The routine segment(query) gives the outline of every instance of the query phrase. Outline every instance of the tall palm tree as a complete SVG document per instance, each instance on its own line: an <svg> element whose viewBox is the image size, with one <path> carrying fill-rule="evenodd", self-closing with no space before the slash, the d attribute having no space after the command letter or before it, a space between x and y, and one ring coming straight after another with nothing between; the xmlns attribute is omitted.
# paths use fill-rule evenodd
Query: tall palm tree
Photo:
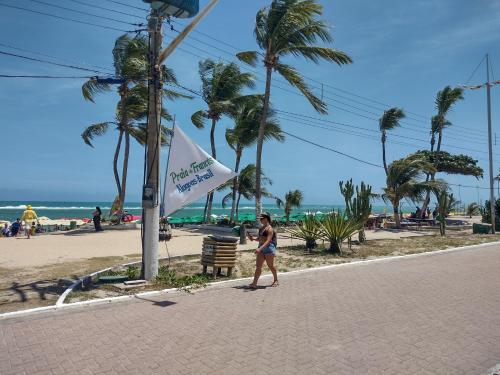
<svg viewBox="0 0 500 375"><path fill-rule="evenodd" d="M256 190L256 168L254 164L250 164L241 170L239 177L239 183L237 187L237 193L235 215L238 218L240 199L242 197L248 200L254 199ZM262 188L262 195L267 198L275 199L278 207L281 206L282 202L281 200L269 192L264 188ZM229 202L232 201L233 194L230 192L223 198L222 202L222 206L226 207ZM267 177L263 174L261 178L262 183L272 185L272 181Z"/></svg>
<svg viewBox="0 0 500 375"><path fill-rule="evenodd" d="M211 150L212 157L216 159L215 131L217 123L223 115L227 115L231 113L234 107L236 101L242 97L242 90L245 88L253 88L255 84L253 76L249 73L242 73L238 65L234 63L225 64L221 62L215 62L209 58L199 63L199 73L202 83L202 97L208 108L205 110L199 110L194 113L191 118L193 124L199 129L204 128L206 120L211 120L210 136ZM205 215L206 221L210 218L213 199L213 193L209 193L207 200L207 209Z"/></svg>
<svg viewBox="0 0 500 375"><path fill-rule="evenodd" d="M115 74L119 81L118 92L120 99L117 105L115 121L102 122L88 126L82 134L83 141L93 148L92 140L96 137L104 135L114 125L118 131L118 137L113 160L113 171L121 208L122 211L126 193L127 176L130 145L130 136L138 141L142 146L145 142L147 125L145 121L148 113L148 94L147 85L148 63L148 42L145 37L139 36L132 38L127 34L117 38L113 51ZM82 85L82 94L86 100L93 102L96 94L112 90L112 85L109 80L93 77ZM177 81L173 71L163 67L163 82L176 85ZM163 97L168 99L185 98L189 97L174 90L163 89ZM117 168L123 140L125 143L121 178ZM162 126L162 143L166 143L169 132L166 127ZM166 110L162 108L162 118L171 121L171 117Z"/></svg>
<svg viewBox="0 0 500 375"><path fill-rule="evenodd" d="M272 75L275 70L304 95L316 111L323 114L327 112L327 105L311 91L301 75L294 67L281 62L282 58L289 56L299 56L316 63L321 59L342 65L352 63L351 58L344 52L326 47L319 46L315 44L318 40L329 43L333 40L328 25L323 21L316 18L323 13L323 7L314 0L272 0L270 6L260 9L256 16L256 23L254 31L257 43L261 51L249 51L238 53L237 58L255 67L259 58L263 60L266 73L266 84L265 89L263 111L258 133L256 162L257 174L255 203L257 218L261 211L261 182L262 152L270 100Z"/></svg>
<svg viewBox="0 0 500 375"><path fill-rule="evenodd" d="M435 107L438 115L433 116L431 120L431 151L434 151L435 138L437 133L438 137L436 150L438 153L441 149L444 128L451 126L452 124L446 117L451 109L459 100L463 100L463 89L459 87L453 88L447 86L436 94ZM421 211L421 216L425 212L430 202L430 192L427 192ZM433 180L435 179L435 174L431 174L426 176L426 181Z"/></svg>
<svg viewBox="0 0 500 375"><path fill-rule="evenodd" d="M424 193L434 187L443 182L439 181L431 181L427 182L420 179L424 173L432 173L436 170L433 165L421 160L411 160L405 158L393 161L388 167L388 173L386 179L386 187L384 187L382 197L385 201L389 201L393 207L394 216L397 228L401 227L399 212L399 205L402 199L408 199L413 202L417 202L423 199Z"/></svg>
<svg viewBox="0 0 500 375"><path fill-rule="evenodd" d="M387 131L395 128L400 126L400 120L404 118L405 114L403 110L399 108L391 108L383 112L382 116L379 120L379 128L381 132L382 152L383 159L383 163L386 175L387 175L388 171L386 159L386 147Z"/></svg>
<svg viewBox="0 0 500 375"><path fill-rule="evenodd" d="M285 217L287 224L289 221L290 215L293 207L299 208L302 204L303 199L303 195L302 191L298 190L293 190L295 191L290 191L285 194L285 201L284 205Z"/></svg>
<svg viewBox="0 0 500 375"><path fill-rule="evenodd" d="M236 154L235 166L234 171L238 172L244 148L250 147L255 144L258 138L258 131L263 108L262 100L257 96L250 96L243 100L239 101L234 112L231 115L235 123L234 128L226 129L226 139L230 147ZM265 140L276 140L282 143L285 139L280 126L277 120L274 116L274 111L271 110L268 114L264 137ZM230 217L230 223L234 222L236 207L236 197L238 189L238 177L233 178L232 195L232 205Z"/></svg>
<svg viewBox="0 0 500 375"><path fill-rule="evenodd" d="M446 86L444 89L438 92L435 103L437 112L437 125L438 138L437 147L436 151L440 151L443 134L443 129L451 125L451 124L446 118L447 114L458 101L464 99L463 94L463 88L457 87L452 89L450 86Z"/></svg>

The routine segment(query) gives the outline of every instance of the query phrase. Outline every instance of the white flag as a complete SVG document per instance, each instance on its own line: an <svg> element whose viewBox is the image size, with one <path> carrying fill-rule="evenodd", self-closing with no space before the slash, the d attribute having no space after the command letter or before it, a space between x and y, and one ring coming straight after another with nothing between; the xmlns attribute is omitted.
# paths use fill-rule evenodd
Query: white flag
<svg viewBox="0 0 500 375"><path fill-rule="evenodd" d="M237 176L237 174L217 161L196 144L192 142L180 128L176 125L174 129L174 134L171 142L165 188L164 201L164 215L166 216L178 210L184 206L197 200L211 191L215 189L229 180Z"/></svg>

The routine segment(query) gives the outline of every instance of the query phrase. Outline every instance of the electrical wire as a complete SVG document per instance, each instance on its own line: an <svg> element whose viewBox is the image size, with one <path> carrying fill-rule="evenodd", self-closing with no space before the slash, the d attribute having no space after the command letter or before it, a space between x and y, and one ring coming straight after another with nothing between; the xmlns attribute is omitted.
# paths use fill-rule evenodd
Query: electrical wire
<svg viewBox="0 0 500 375"><path fill-rule="evenodd" d="M8 8L20 10L36 14L63 20L96 27L109 30L117 31L125 33L134 33L140 30L126 30L113 27L109 26L102 25L89 22L75 19L56 15L42 12L17 6L0 3L0 6Z"/></svg>
<svg viewBox="0 0 500 375"><path fill-rule="evenodd" d="M0 42L0 46L28 53L45 57L52 59L74 63L87 65L87 66L109 71L113 74L115 73L114 69L108 68L110 67L105 67L84 62L77 62L76 60L72 60L64 58L54 56L31 50L14 46L13 45Z"/></svg>
<svg viewBox="0 0 500 375"><path fill-rule="evenodd" d="M465 84L466 85L468 84L475 74L486 58L486 54L481 60L474 70L472 72L467 80Z"/></svg>
<svg viewBox="0 0 500 375"><path fill-rule="evenodd" d="M86 71L97 73L101 73L109 75L109 73L106 73L99 70L91 69L86 68L74 65L70 65L53 62L47 60L36 58L21 55L7 52L5 51L1 51L0 49L0 54L9 56L28 60L32 61L45 63L57 66Z"/></svg>
<svg viewBox="0 0 500 375"><path fill-rule="evenodd" d="M143 8L134 6L121 2L114 0L106 0L104 1L108 1L108 2L120 5L131 8L148 12L150 10Z"/></svg>
<svg viewBox="0 0 500 375"><path fill-rule="evenodd" d="M366 161L345 153L334 149L329 147L324 146L308 140L298 136L285 131L281 131L285 134L293 138L297 139L301 141L315 146L341 155L356 161L369 165L380 168L383 168L383 166Z"/></svg>
<svg viewBox="0 0 500 375"><path fill-rule="evenodd" d="M141 27L145 25L143 24L131 23L129 22L113 18L99 15L66 7L54 4L48 3L44 1L38 0L28 0L31 1L31 2L51 7L84 15L93 17L124 24Z"/></svg>
<svg viewBox="0 0 500 375"><path fill-rule="evenodd" d="M94 8L104 10L115 13L128 16L133 17L140 19L144 19L145 18L134 14L120 11L113 9L91 4L78 0L67 0L75 3Z"/></svg>
<svg viewBox="0 0 500 375"><path fill-rule="evenodd" d="M46 79L89 79L93 77L83 76L59 76L39 75L8 75L0 74L0 78L25 78Z"/></svg>
<svg viewBox="0 0 500 375"><path fill-rule="evenodd" d="M247 67L243 67L233 60L229 60L222 58L218 55L194 45L184 40L183 44L187 46L195 49L215 58L220 59L229 63L236 63L244 70L252 73L258 75L258 71ZM330 103L334 101L341 104L372 115L378 116L379 114L341 101L337 99L329 97L324 97L324 101L333 107L352 114L360 115L340 107L336 107ZM466 132L470 133L466 141L470 141L470 137L483 138L483 134L468 128L461 127L456 125L454 129L452 128L451 132L458 132L462 135ZM406 125L405 129L418 133L422 133L422 126L420 125L410 123L406 120L401 121L402 125ZM233 54L225 50L190 36L190 39L233 56ZM272 86L282 90L287 90L274 83ZM333 94L339 97L352 101L352 99L337 94ZM360 116L371 120L378 121L378 119L371 118L367 116ZM288 90L288 92L301 96L301 94L294 91ZM285 81L278 79L273 80L282 83L287 83ZM265 83L264 79L256 78L256 80ZM359 104L367 106L366 104L357 101L353 101ZM172 31L179 33L175 28L171 28ZM410 126L417 127L419 130L408 127ZM427 122L420 120L417 121L427 124ZM371 108L375 108L377 107L367 105ZM453 140L458 138L449 137ZM462 128L466 130L460 130L457 128ZM201 58L203 57L196 55Z"/></svg>

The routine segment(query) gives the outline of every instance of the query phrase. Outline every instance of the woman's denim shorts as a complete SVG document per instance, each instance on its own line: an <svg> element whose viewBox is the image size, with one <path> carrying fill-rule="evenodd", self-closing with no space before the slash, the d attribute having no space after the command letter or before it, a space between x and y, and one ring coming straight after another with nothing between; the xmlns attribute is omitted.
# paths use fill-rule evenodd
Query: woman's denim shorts
<svg viewBox="0 0 500 375"><path fill-rule="evenodd" d="M267 255L276 255L276 248L274 244L272 243L271 242L268 246L262 249L262 254Z"/></svg>

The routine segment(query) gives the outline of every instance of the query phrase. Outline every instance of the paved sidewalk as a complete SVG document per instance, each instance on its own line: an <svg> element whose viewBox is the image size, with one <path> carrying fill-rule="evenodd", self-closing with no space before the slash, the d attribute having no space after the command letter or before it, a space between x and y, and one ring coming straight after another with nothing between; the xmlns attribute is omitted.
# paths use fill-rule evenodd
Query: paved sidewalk
<svg viewBox="0 0 500 375"><path fill-rule="evenodd" d="M284 276L280 287L249 291L236 287L209 289L190 295L167 296L49 313L0 321L0 374L9 374L299 374L483 374L500 362L500 245L492 245L478 249L377 263L370 263Z"/></svg>

